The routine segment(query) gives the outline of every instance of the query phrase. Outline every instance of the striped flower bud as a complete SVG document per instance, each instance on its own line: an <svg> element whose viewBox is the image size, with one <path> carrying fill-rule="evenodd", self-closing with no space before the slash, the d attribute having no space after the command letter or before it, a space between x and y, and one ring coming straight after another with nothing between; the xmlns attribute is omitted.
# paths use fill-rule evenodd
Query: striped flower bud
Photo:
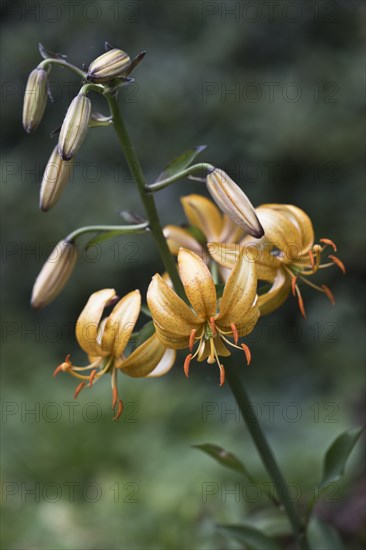
<svg viewBox="0 0 366 550"><path fill-rule="evenodd" d="M56 204L70 178L73 162L74 160L66 161L61 158L56 145L49 159L43 175L40 193L40 209L46 212Z"/></svg>
<svg viewBox="0 0 366 550"><path fill-rule="evenodd" d="M91 114L91 103L89 98L79 93L72 101L69 107L62 125L59 137L58 150L63 160L69 160L76 154L85 138L89 125Z"/></svg>
<svg viewBox="0 0 366 550"><path fill-rule="evenodd" d="M23 112L23 126L27 133L34 131L38 126L43 116L47 102L47 72L41 68L35 68L30 74L27 83L24 97Z"/></svg>
<svg viewBox="0 0 366 550"><path fill-rule="evenodd" d="M254 208L248 198L236 183L222 170L216 168L207 175L206 182L208 190L216 203L221 209L225 213L240 227L252 236L256 238L260 238L264 235L264 231L255 212Z"/></svg>
<svg viewBox="0 0 366 550"><path fill-rule="evenodd" d="M93 61L91 63L88 69L87 78L90 82L101 83L112 80L116 78L124 76L131 63L130 57L124 52L118 49L113 49L103 54Z"/></svg>
<svg viewBox="0 0 366 550"><path fill-rule="evenodd" d="M63 240L58 243L43 266L37 278L33 287L31 302L32 307L38 309L44 307L52 301L62 290L69 278L77 260L77 249L74 243Z"/></svg>

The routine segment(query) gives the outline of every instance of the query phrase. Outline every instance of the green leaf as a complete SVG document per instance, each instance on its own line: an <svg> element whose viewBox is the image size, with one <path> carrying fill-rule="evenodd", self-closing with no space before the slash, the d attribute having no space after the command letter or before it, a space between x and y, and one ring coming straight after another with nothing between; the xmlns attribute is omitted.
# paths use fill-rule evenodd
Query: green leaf
<svg viewBox="0 0 366 550"><path fill-rule="evenodd" d="M225 286L225 283L219 283L215 285L216 290L216 294L218 299L222 297Z"/></svg>
<svg viewBox="0 0 366 550"><path fill-rule="evenodd" d="M323 475L320 485L320 490L324 489L328 484L339 480L343 476L346 464L347 461L353 449L363 430L363 427L359 427L344 432L336 438L334 442L331 444L326 453L324 462Z"/></svg>
<svg viewBox="0 0 366 550"><path fill-rule="evenodd" d="M259 530L247 525L241 524L239 525L217 525L218 530L229 537L233 538L244 544L248 550L280 550L278 544Z"/></svg>
<svg viewBox="0 0 366 550"><path fill-rule="evenodd" d="M187 168L193 161L202 151L206 149L207 145L200 145L192 148L184 152L170 161L164 168L164 169L155 181L158 182L168 178Z"/></svg>
<svg viewBox="0 0 366 550"><path fill-rule="evenodd" d="M257 511L248 517L252 526L266 534L267 536L276 537L289 536L292 532L292 527L285 513L277 508L266 508Z"/></svg>
<svg viewBox="0 0 366 550"><path fill-rule="evenodd" d="M311 550L344 550L344 546L340 537L337 531L330 525L321 520L317 517L313 517L310 521L307 530L307 537L309 545Z"/></svg>
<svg viewBox="0 0 366 550"><path fill-rule="evenodd" d="M249 477L247 470L240 460L233 454L227 451L221 447L214 444L206 443L208 444L194 445L191 447L201 450L213 458L222 465L230 469Z"/></svg>

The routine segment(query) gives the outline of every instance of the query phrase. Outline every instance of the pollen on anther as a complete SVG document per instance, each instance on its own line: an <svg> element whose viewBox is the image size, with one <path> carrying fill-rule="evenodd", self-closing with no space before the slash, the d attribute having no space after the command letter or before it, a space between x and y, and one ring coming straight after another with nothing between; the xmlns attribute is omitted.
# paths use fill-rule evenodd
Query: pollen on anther
<svg viewBox="0 0 366 550"><path fill-rule="evenodd" d="M319 239L319 241L327 245L330 245L336 253L337 250L337 247L334 242L330 239L326 238L323 238Z"/></svg>
<svg viewBox="0 0 366 550"><path fill-rule="evenodd" d="M312 250L309 250L308 252L311 264L312 269L313 271L315 267L315 263L314 256Z"/></svg>
<svg viewBox="0 0 366 550"><path fill-rule="evenodd" d="M324 292L332 304L333 306L335 303L335 299L332 292L331 291L326 285L321 285L321 287Z"/></svg>
<svg viewBox="0 0 366 550"><path fill-rule="evenodd" d="M305 310L303 299L300 293L298 293L298 305L301 313L304 318L305 319L306 319L306 315Z"/></svg>
<svg viewBox="0 0 366 550"><path fill-rule="evenodd" d="M196 329L192 329L191 334L190 332L189 343L189 348L190 352L192 352L194 344L195 337L196 333Z"/></svg>
<svg viewBox="0 0 366 550"><path fill-rule="evenodd" d="M216 329L215 324L214 317L210 317L209 322L210 326L213 336L217 335L216 334Z"/></svg>
<svg viewBox="0 0 366 550"><path fill-rule="evenodd" d="M81 382L77 387L74 393L74 399L76 399L81 391L84 387L86 383L85 382Z"/></svg>
<svg viewBox="0 0 366 550"><path fill-rule="evenodd" d="M192 354L190 352L185 359L184 364L184 373L187 378L189 377L189 371L190 363L192 358Z"/></svg>
<svg viewBox="0 0 366 550"><path fill-rule="evenodd" d="M238 331L236 326L235 323L231 323L231 328L233 335L235 345L236 344L238 343L239 337Z"/></svg>
<svg viewBox="0 0 366 550"><path fill-rule="evenodd" d="M291 281L292 293L294 297L296 293L297 276L293 276Z"/></svg>
<svg viewBox="0 0 366 550"><path fill-rule="evenodd" d="M225 380L225 370L223 365L219 363L220 375L220 387L224 384Z"/></svg>
<svg viewBox="0 0 366 550"><path fill-rule="evenodd" d="M113 419L115 421L119 420L120 417L123 411L123 402L120 398L118 401L117 411Z"/></svg>
<svg viewBox="0 0 366 550"><path fill-rule="evenodd" d="M91 387L95 378L97 371L95 368L94 371L93 369L90 375L89 382L90 387Z"/></svg>
<svg viewBox="0 0 366 550"><path fill-rule="evenodd" d="M242 343L241 346L245 354L247 362L248 367L249 366L251 362L251 353L250 349L246 344Z"/></svg>
<svg viewBox="0 0 366 550"><path fill-rule="evenodd" d="M333 255L329 255L328 257L337 265L344 275L346 273L346 269L342 261L337 257Z"/></svg>

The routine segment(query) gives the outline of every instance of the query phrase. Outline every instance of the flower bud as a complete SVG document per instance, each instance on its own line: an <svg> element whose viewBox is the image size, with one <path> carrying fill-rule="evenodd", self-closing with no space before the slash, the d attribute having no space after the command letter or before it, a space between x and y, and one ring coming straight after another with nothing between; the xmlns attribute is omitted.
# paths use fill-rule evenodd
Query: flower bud
<svg viewBox="0 0 366 550"><path fill-rule="evenodd" d="M46 212L56 204L70 178L73 162L74 160L66 161L61 158L56 145L49 159L43 175L40 193L40 209Z"/></svg>
<svg viewBox="0 0 366 550"><path fill-rule="evenodd" d="M43 266L37 278L33 287L31 302L32 307L37 309L45 307L48 304L60 293L69 278L77 260L77 249L75 243L64 240L58 243Z"/></svg>
<svg viewBox="0 0 366 550"><path fill-rule="evenodd" d="M264 231L255 212L254 208L248 198L236 183L223 171L216 168L207 175L206 182L208 190L216 203L221 209L225 213L240 227L252 236L256 238L260 238L264 235Z"/></svg>
<svg viewBox="0 0 366 550"><path fill-rule="evenodd" d="M91 115L91 102L87 97L79 93L72 101L69 107L62 125L59 137L58 148L60 154L63 160L70 160L77 152L85 138L88 128Z"/></svg>
<svg viewBox="0 0 366 550"><path fill-rule="evenodd" d="M23 112L23 126L28 134L37 128L43 116L47 102L47 72L41 68L35 68L30 74L27 83L24 97Z"/></svg>
<svg viewBox="0 0 366 550"><path fill-rule="evenodd" d="M124 76L125 72L130 65L131 61L129 56L121 50L117 49L113 49L108 51L100 56L91 63L88 69L87 78L90 82L100 83L112 80L116 78Z"/></svg>

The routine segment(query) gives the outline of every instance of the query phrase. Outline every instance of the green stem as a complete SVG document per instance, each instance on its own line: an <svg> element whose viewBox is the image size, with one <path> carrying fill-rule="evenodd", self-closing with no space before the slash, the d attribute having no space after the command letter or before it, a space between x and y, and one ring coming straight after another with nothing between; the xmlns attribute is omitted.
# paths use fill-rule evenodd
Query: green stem
<svg viewBox="0 0 366 550"><path fill-rule="evenodd" d="M148 228L148 224L146 221L145 223L130 225L120 226L122 225L105 225L85 226L81 228L75 230L67 236L65 240L69 241L73 241L80 236L87 233L94 232L119 232L120 234L124 234L139 233L144 231Z"/></svg>
<svg viewBox="0 0 366 550"><path fill-rule="evenodd" d="M258 452L267 471L275 485L279 499L288 517L290 523L292 527L295 539L300 550L309 550L303 525L292 502L288 497L288 487L281 471L257 419L255 411L243 385L237 369L228 359L225 363L226 378L250 433Z"/></svg>
<svg viewBox="0 0 366 550"><path fill-rule="evenodd" d="M122 118L118 104L115 96L106 95L113 120L115 130L122 148L131 173L137 185L138 190L145 209L147 218L149 222L149 226L165 268L169 275L177 293L184 299L186 298L183 286L178 273L175 260L171 254L164 236L158 214L153 196L146 193L146 181L138 158L130 139Z"/></svg>
<svg viewBox="0 0 366 550"><path fill-rule="evenodd" d="M72 64L71 64L66 61L61 59L57 59L49 58L50 59L46 59L39 64L38 67L41 68L47 69L49 65L56 65L61 66L70 70L75 73L82 78L86 78L86 73L82 70Z"/></svg>
<svg viewBox="0 0 366 550"><path fill-rule="evenodd" d="M195 165L191 166L184 170L170 177L148 185L146 187L147 191L152 192L158 191L162 189L179 180L189 176L198 171L211 171L216 168L210 164L206 163L200 163Z"/></svg>

